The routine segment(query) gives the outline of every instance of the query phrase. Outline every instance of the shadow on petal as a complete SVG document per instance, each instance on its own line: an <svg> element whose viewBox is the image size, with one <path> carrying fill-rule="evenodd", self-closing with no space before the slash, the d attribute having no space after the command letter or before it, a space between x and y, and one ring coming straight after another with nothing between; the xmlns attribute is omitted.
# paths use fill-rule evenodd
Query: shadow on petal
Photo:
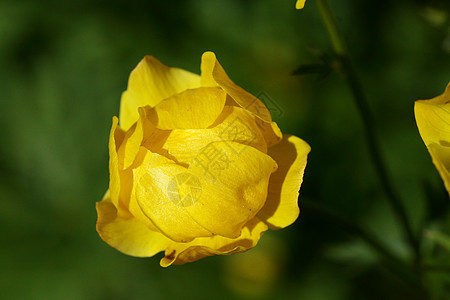
<svg viewBox="0 0 450 300"><path fill-rule="evenodd" d="M303 180L303 175L307 161L307 156L310 151L310 146L301 139L294 136L285 135L280 143L269 149L269 155L278 163L278 170L272 174L269 181L268 196L265 205L259 212L257 216L268 224L271 229L279 229L291 225L297 218L300 211L297 203L298 201L299 190Z"/></svg>

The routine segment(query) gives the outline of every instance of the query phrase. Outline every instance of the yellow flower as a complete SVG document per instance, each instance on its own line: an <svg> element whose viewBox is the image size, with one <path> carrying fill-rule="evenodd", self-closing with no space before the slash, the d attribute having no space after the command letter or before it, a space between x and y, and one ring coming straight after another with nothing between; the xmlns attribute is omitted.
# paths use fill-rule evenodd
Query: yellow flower
<svg viewBox="0 0 450 300"><path fill-rule="evenodd" d="M296 9L303 9L305 4L306 0L297 0L296 5Z"/></svg>
<svg viewBox="0 0 450 300"><path fill-rule="evenodd" d="M109 142L110 164L110 186L102 201L97 203L97 230L103 240L113 247L126 254L141 257L150 257L161 251L166 251L160 263L162 267L194 261L210 255L243 252L255 246L263 233L269 228L276 229L283 228L293 223L299 215L298 194L310 148L308 144L295 136L283 135L262 102L232 82L212 52L207 52L202 55L201 76L176 68L166 66L152 56L146 56L131 73L127 89L122 95L120 113L120 127L114 116Z"/></svg>
<svg viewBox="0 0 450 300"><path fill-rule="evenodd" d="M444 93L441 95L432 99L426 100L419 100L415 102L415 115L418 128L421 136L432 158L433 162L440 174L444 182L446 188L450 196L450 83L449 83Z"/></svg>

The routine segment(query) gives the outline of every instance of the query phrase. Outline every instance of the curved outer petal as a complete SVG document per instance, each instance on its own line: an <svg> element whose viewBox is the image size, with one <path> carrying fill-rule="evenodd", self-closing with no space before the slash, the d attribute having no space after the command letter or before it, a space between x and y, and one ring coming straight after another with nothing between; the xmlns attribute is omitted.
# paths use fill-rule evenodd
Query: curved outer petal
<svg viewBox="0 0 450 300"><path fill-rule="evenodd" d="M173 242L168 239L160 233L152 231L139 221L132 217L126 219L117 215L117 209L111 201L109 191L105 195L104 199L96 204L98 218L96 226L97 231L103 240L111 246L124 253L129 255L141 257L147 257L152 256L161 251L167 249Z"/></svg>
<svg viewBox="0 0 450 300"><path fill-rule="evenodd" d="M446 91L441 95L429 100L420 100L416 101L414 106L416 121L420 134L431 155L432 159L444 182L446 188L450 196L450 110L450 82L447 86Z"/></svg>
<svg viewBox="0 0 450 300"><path fill-rule="evenodd" d="M266 122L270 123L272 119L269 111L266 107L260 100L237 85L229 78L225 71L216 58L215 54L212 52L206 52L202 55L201 70L201 86L220 86L225 91L242 107L246 109L254 115Z"/></svg>
<svg viewBox="0 0 450 300"><path fill-rule="evenodd" d="M201 87L203 88L190 89L174 95L160 102L153 108L148 111L148 116L150 120L157 128L165 130L178 129L192 129L205 128L211 125L218 118L224 107L226 99L226 94L222 89L215 87Z"/></svg>
<svg viewBox="0 0 450 300"><path fill-rule="evenodd" d="M432 158L434 164L441 176L444 182L445 187L450 196L450 147L434 143L428 144L428 149Z"/></svg>
<svg viewBox="0 0 450 300"><path fill-rule="evenodd" d="M163 267L167 267L173 264L177 264L177 265L198 260L205 257L215 255L227 255L246 251L256 246L261 236L267 229L268 226L255 217L249 221L243 229L240 236L235 239L231 239L219 236L215 236L207 238L198 238L188 243L171 243L165 252L165 257L161 258L160 265Z"/></svg>
<svg viewBox="0 0 450 300"><path fill-rule="evenodd" d="M128 130L138 118L138 108L148 105L152 107L156 105L164 99L188 89L196 88L200 87L200 76L196 74L177 68L169 67L162 63L153 56L148 55L143 58L132 72L129 78L127 90L122 95L120 107L120 125L124 130Z"/></svg>
<svg viewBox="0 0 450 300"><path fill-rule="evenodd" d="M173 130L168 136L162 147L164 149L180 163L190 164L202 148L212 142L227 141L231 141L254 147L264 153L267 153L267 148L265 140L253 118L242 108L234 106L225 106L221 114L214 124L205 129Z"/></svg>
<svg viewBox="0 0 450 300"><path fill-rule="evenodd" d="M299 214L298 201L299 190L302 183L304 170L307 162L307 156L310 151L310 146L304 141L297 137L288 135L284 135L282 141L275 146L269 149L269 155L278 163L278 168L276 172L271 175L266 203L257 215L262 220L268 224L271 229L276 229L283 228L293 223L297 218Z"/></svg>
<svg viewBox="0 0 450 300"><path fill-rule="evenodd" d="M210 143L200 151L188 169L193 174L201 179L203 192L196 204L186 208L193 219L213 233L230 238L239 237L241 229L250 219L254 217L264 204L267 196L267 190L270 174L276 170L277 166L274 160L269 156L249 146L227 141Z"/></svg>

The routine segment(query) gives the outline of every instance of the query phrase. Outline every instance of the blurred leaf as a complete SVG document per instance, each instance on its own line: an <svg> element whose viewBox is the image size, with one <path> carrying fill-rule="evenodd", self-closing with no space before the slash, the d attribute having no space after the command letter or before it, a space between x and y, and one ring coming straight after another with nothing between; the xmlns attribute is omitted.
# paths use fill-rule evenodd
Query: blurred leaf
<svg viewBox="0 0 450 300"><path fill-rule="evenodd" d="M432 185L430 181L426 179L423 183L424 190L427 199L428 213L430 219L438 219L443 217L447 213L450 203L448 200L448 195L446 191L442 182L439 182L438 186Z"/></svg>
<svg viewBox="0 0 450 300"><path fill-rule="evenodd" d="M316 74L327 75L329 74L331 70L329 66L324 64L303 64L305 65L300 65L297 69L292 72L292 75L301 75Z"/></svg>
<svg viewBox="0 0 450 300"><path fill-rule="evenodd" d="M441 9L428 6L429 7L424 7L421 12L422 17L431 24L436 27L444 27L448 21L448 11Z"/></svg>
<svg viewBox="0 0 450 300"><path fill-rule="evenodd" d="M366 266L371 265L377 262L378 260L372 249L371 249L365 244L361 241L353 241L355 242L350 242L333 245L325 249L324 254L325 256L335 260L349 264L361 266Z"/></svg>
<svg viewBox="0 0 450 300"><path fill-rule="evenodd" d="M438 244L442 247L448 251L450 251L450 236L440 232L427 230L427 231L424 232L424 237L425 237L433 241Z"/></svg>

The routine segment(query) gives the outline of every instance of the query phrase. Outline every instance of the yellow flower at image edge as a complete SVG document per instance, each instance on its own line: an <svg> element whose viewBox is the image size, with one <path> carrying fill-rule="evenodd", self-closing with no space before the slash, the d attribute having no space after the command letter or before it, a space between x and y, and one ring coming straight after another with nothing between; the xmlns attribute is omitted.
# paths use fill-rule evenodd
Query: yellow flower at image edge
<svg viewBox="0 0 450 300"><path fill-rule="evenodd" d="M305 4L306 0L297 0L296 5L296 9L303 9Z"/></svg>
<svg viewBox="0 0 450 300"><path fill-rule="evenodd" d="M97 203L97 230L102 239L113 247L126 254L141 257L150 257L161 251L166 251L160 263L162 267L194 261L212 255L243 252L254 247L267 229L280 229L292 224L299 216L298 196L310 147L302 139L289 135L283 135L262 102L232 82L212 52L205 52L202 57L200 76L181 69L166 66L152 56L146 56L131 73L127 89L121 97L120 121L114 116L109 140L110 170L110 184L103 200Z"/></svg>
<svg viewBox="0 0 450 300"><path fill-rule="evenodd" d="M426 100L419 100L415 102L415 116L417 125L421 136L432 158L432 160L444 182L446 188L450 196L450 83L449 83L444 93L441 95L432 99Z"/></svg>

